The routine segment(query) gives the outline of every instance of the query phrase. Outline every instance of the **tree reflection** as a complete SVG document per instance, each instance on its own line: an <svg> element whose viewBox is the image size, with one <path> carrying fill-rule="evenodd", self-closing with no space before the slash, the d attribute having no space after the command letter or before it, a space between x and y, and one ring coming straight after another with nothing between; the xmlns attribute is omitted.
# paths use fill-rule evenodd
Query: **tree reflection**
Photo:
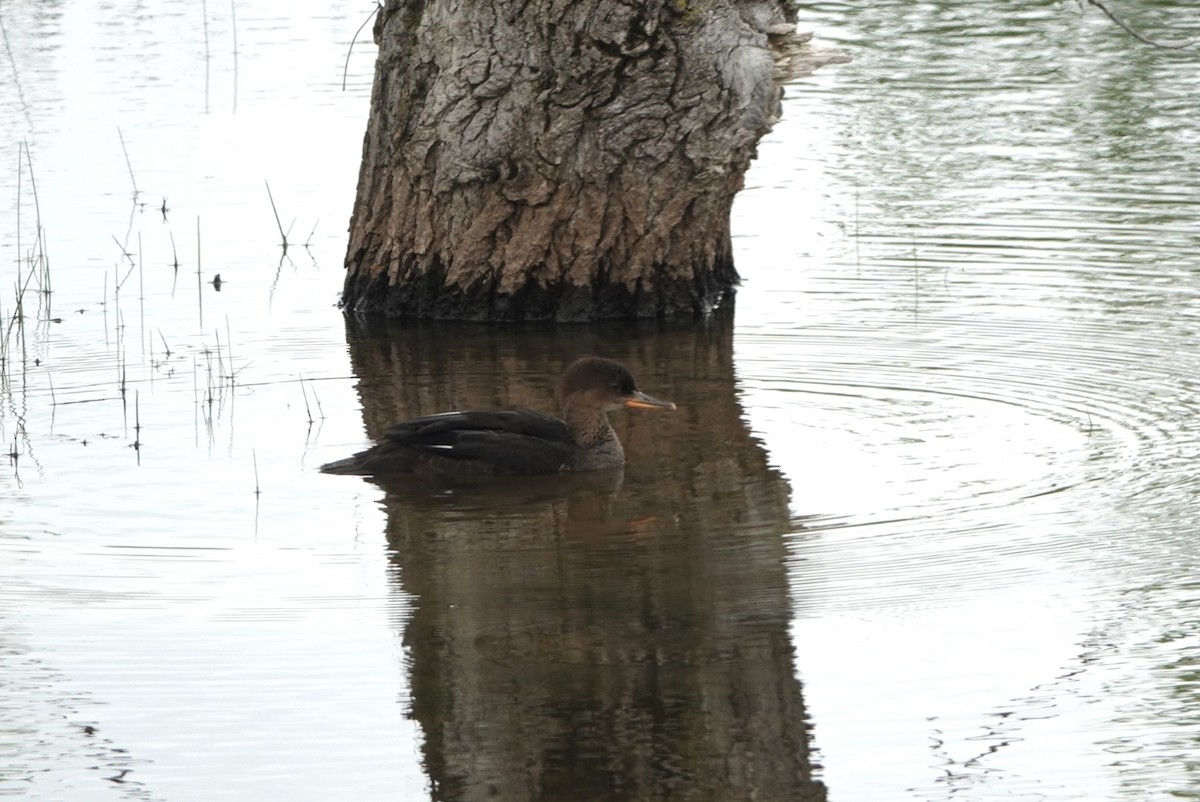
<svg viewBox="0 0 1200 802"><path fill-rule="evenodd" d="M679 412L653 416L613 415L630 461L625 471L452 486L385 484L389 539L399 585L416 600L403 637L411 664L412 712L425 734L424 759L435 800L666 800L825 799L824 787L812 778L806 718L789 635L790 611L782 535L788 530L788 488L745 429L734 392L730 325L727 319L699 332L655 329L547 333L456 329L452 336L425 329L389 328L351 332L352 352L372 435L393 419L452 408L517 404L548 409L558 369L579 353L596 352L627 363L645 389L678 402Z"/></svg>

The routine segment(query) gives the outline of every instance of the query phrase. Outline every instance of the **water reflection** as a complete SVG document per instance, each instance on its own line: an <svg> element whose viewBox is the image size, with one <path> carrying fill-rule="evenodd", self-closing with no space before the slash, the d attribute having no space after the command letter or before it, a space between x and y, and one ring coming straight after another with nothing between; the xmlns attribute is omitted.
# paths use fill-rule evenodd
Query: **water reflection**
<svg viewBox="0 0 1200 802"><path fill-rule="evenodd" d="M8 732L0 794L33 799L151 798L222 799L402 799L496 794L633 796L803 798L808 785L800 701L816 718L821 773L838 800L1165 799L1200 795L1198 704L1200 377L1200 159L1194 52L1156 54L1074 3L805 3L802 22L856 57L789 90L785 115L764 144L734 214L740 289L734 386L726 321L695 336L659 329L546 332L351 330L361 397L354 397L336 297L375 53L360 37L341 93L348 41L369 10L237 2L241 99L235 116L231 7L173 2L74 4L0 0L8 40L0 60L0 123L12 157L0 175L0 250L10 291L37 231L27 147L54 266L53 324L28 307L29 359L0 389L0 440L23 456L0 486L0 729ZM396 418L457 407L519 403L550 411L557 372L577 354L596 352L627 362L649 390L682 404L674 415L614 415L631 459L624 476L486 488L389 488L390 524L376 507L378 488L314 470L366 441L354 409L362 400L371 436ZM744 430L742 409L790 480L793 510L826 515L787 540L791 611L778 566L787 490ZM1195 2L1158 0L1120 9L1154 35L1188 36ZM311 256L294 248L283 268L263 178L300 239L316 228ZM126 371L147 447L136 455L116 384ZM205 415L205 366L215 376L235 370L224 410ZM198 217L203 219L203 280L219 271L229 284L197 307ZM140 262L117 306L115 236ZM299 377L319 392L326 419L307 429ZM118 128L148 207L130 216L130 178ZM407 662L397 660L397 626L406 626ZM388 527L395 554L389 567L379 535ZM788 678L793 646L804 686Z"/></svg>
<svg viewBox="0 0 1200 802"><path fill-rule="evenodd" d="M424 761L435 799L581 800L728 799L825 799L824 786L812 779L806 718L788 630L790 611L782 534L789 530L788 487L747 432L733 390L731 325L723 318L702 331L608 329L510 332L387 327L367 331L352 323L351 350L370 434L375 435L392 419L465 406L518 405L547 408L559 367L580 353L597 352L628 364L643 384L675 399L681 408L671 416L614 415L630 463L624 471L442 488L386 483L387 536L399 586L416 601L403 635L411 670L412 714L424 730Z"/></svg>
<svg viewBox="0 0 1200 802"><path fill-rule="evenodd" d="M762 229L738 265L747 279L792 291L786 302L752 317L739 308L739 365L752 422L772 437L790 420L829 443L822 464L776 452L793 483L853 525L809 533L796 550L797 637L810 707L818 718L823 776L843 799L1140 799L1195 796L1197 727L1183 665L1196 665L1195 572L1200 551L1194 517L1196 430L1197 245L1197 169L1194 58L1142 48L1091 9L1081 18L1070 5L959 4L821 3L817 28L855 54L854 62L795 91L763 157L793 160L798 181L782 169L762 179L768 187L811 193L811 224L768 192L741 196L742 220ZM1135 24L1158 35L1182 36L1196 21L1186 2L1143 4ZM824 230L825 244L792 235L795 270L781 275L777 258L755 258L772 233L762 220L781 230ZM825 381L830 391L798 415L795 388ZM880 389L875 403L844 400L845 390L870 385ZM889 676L881 685L875 668L885 653Z"/></svg>

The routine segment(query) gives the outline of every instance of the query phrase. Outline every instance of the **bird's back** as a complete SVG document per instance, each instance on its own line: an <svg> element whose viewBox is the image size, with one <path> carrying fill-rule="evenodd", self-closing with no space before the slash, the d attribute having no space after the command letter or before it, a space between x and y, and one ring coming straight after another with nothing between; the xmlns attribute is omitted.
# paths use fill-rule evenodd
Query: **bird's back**
<svg viewBox="0 0 1200 802"><path fill-rule="evenodd" d="M570 465L578 448L565 423L559 419L529 410L517 409L441 413L397 423L387 430L377 445L351 457L322 466L322 470L329 473L356 474L415 473L467 477L498 474L557 474Z"/></svg>

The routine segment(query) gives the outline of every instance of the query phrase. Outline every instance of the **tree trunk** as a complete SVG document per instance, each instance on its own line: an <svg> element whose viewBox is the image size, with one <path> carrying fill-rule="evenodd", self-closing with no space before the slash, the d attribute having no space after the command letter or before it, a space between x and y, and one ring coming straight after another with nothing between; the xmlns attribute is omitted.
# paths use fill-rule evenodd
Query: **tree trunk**
<svg viewBox="0 0 1200 802"><path fill-rule="evenodd" d="M759 140L779 116L782 81L814 62L794 28L794 10L787 0L532 0L520 3L498 0L387 0L374 24L379 52L360 177L351 223L343 304L351 309L399 317L474 320L588 320L704 315L730 296L737 279L732 257L728 213Z"/></svg>

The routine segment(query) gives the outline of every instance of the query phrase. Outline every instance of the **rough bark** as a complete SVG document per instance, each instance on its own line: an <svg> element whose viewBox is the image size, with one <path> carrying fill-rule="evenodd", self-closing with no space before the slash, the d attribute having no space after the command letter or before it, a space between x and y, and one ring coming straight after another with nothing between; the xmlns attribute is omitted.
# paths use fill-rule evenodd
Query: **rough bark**
<svg viewBox="0 0 1200 802"><path fill-rule="evenodd" d="M737 280L730 245L729 210L760 138L778 117L783 79L831 59L813 55L794 30L794 11L785 0L535 0L513 3L454 0L387 0L374 26L379 53L358 190L350 227L344 302L351 309L414 318L485 320L585 320L706 314L728 296Z"/></svg>

